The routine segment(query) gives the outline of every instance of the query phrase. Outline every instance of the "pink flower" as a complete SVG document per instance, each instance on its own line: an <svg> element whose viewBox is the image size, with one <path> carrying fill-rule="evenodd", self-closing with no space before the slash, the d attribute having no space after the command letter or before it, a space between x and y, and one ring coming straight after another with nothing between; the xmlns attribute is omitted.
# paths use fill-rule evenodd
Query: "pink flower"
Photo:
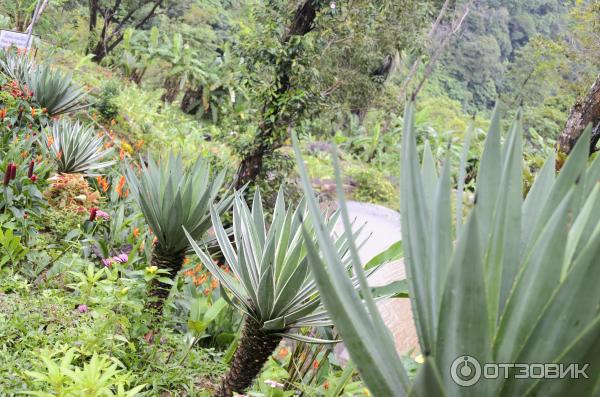
<svg viewBox="0 0 600 397"><path fill-rule="evenodd" d="M284 387L284 384L277 382L273 380L268 379L263 382L272 388L280 388Z"/></svg>
<svg viewBox="0 0 600 397"><path fill-rule="evenodd" d="M106 220L109 220L110 218L109 214L103 211L98 209L96 212L96 216L99 218Z"/></svg>
<svg viewBox="0 0 600 397"><path fill-rule="evenodd" d="M83 304L80 304L78 307L79 314L80 313L85 313L89 310L88 309L87 305Z"/></svg>
<svg viewBox="0 0 600 397"><path fill-rule="evenodd" d="M113 258L104 258L101 260L102 264L106 267L109 267L112 263L113 262Z"/></svg>

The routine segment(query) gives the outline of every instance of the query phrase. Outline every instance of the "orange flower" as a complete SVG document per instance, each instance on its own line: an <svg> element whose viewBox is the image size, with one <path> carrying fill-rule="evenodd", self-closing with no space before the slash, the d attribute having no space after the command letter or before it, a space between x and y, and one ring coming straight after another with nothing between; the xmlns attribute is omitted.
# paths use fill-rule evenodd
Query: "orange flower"
<svg viewBox="0 0 600 397"><path fill-rule="evenodd" d="M3 109L0 109L0 120L4 120L5 116L6 118L7 110L5 108L1 108Z"/></svg>
<svg viewBox="0 0 600 397"><path fill-rule="evenodd" d="M97 176L96 179L99 186L102 190L103 192L107 192L107 191L109 187L108 181L104 177L100 176Z"/></svg>
<svg viewBox="0 0 600 397"><path fill-rule="evenodd" d="M284 359L289 353L289 350L285 347L283 347L279 350L278 355L278 356L280 359Z"/></svg>
<svg viewBox="0 0 600 397"><path fill-rule="evenodd" d="M36 110L33 106L31 109L31 116L34 117L36 116Z"/></svg>
<svg viewBox="0 0 600 397"><path fill-rule="evenodd" d="M183 263L184 264L188 264L190 261L189 257L185 257Z"/></svg>
<svg viewBox="0 0 600 397"><path fill-rule="evenodd" d="M203 274L203 275L195 277L193 277L193 281L195 286L198 286L202 284L206 281L207 277L206 274ZM207 289L209 289L208 287Z"/></svg>
<svg viewBox="0 0 600 397"><path fill-rule="evenodd" d="M54 141L53 136L49 135L47 139L48 145L49 146L53 145Z"/></svg>
<svg viewBox="0 0 600 397"><path fill-rule="evenodd" d="M120 160L124 160L125 156L125 151L122 149L120 149L120 151L119 156Z"/></svg>
<svg viewBox="0 0 600 397"><path fill-rule="evenodd" d="M134 227L133 232L133 236L136 238L138 238L140 233L140 229L136 227Z"/></svg>
<svg viewBox="0 0 600 397"><path fill-rule="evenodd" d="M216 287L217 289L218 283L217 279L212 279L210 286L210 288L214 290Z"/></svg>
<svg viewBox="0 0 600 397"><path fill-rule="evenodd" d="M141 149L144 143L144 141L143 140L139 140L135 143L134 148L137 150Z"/></svg>
<svg viewBox="0 0 600 397"><path fill-rule="evenodd" d="M125 176L121 175L116 190L117 193L119 198L122 198L123 194L123 188L125 184L126 181Z"/></svg>
<svg viewBox="0 0 600 397"><path fill-rule="evenodd" d="M312 364L313 369L316 370L317 370L319 366L319 362L316 360L314 360Z"/></svg>

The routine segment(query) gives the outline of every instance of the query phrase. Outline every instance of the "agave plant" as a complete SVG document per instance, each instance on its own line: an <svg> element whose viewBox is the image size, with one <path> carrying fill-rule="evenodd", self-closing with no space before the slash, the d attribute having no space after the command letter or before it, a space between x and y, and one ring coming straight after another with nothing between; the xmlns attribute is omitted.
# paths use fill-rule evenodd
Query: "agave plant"
<svg viewBox="0 0 600 397"><path fill-rule="evenodd" d="M439 175L432 157L425 154L422 167L418 165L412 105L405 112L402 151L401 212L410 296L421 350L426 359L413 382L409 379L367 288L361 291L366 303L350 287L349 278L338 276L343 261L336 252L334 242L324 233L320 233L318 243L324 255L317 254L315 247L309 244L310 261L322 298L367 386L375 396L526 396L597 395L600 369L600 287L600 272L597 267L600 250L600 158L586 168L590 136L589 128L581 138L559 174L555 176L555 157L548 158L527 195L523 195L522 163L522 127L517 119L502 146L499 112L494 112L477 179L476 198L463 225L462 212L457 211L454 221L451 206L450 164L447 160ZM490 379L483 363L547 363L554 372L559 365L578 364L590 379L551 375L523 377L523 369L505 366L496 379ZM324 226L296 142L297 157L313 223ZM337 171L338 187L341 183L337 157L333 156ZM342 199L342 219L348 224L345 206Z"/></svg>
<svg viewBox="0 0 600 397"><path fill-rule="evenodd" d="M26 84L28 75L29 75L34 67L34 61L32 56L25 52L22 53L15 50L10 49L8 50L0 51L0 73L4 74L21 85Z"/></svg>
<svg viewBox="0 0 600 397"><path fill-rule="evenodd" d="M104 161L102 160L112 153L112 149L103 149L103 138L97 135L90 126L86 126L77 121L74 122L64 118L53 123L51 127L47 128L44 138L50 154L54 159L59 173L74 174L80 173L90 176L98 175L95 172L111 165L116 161Z"/></svg>
<svg viewBox="0 0 600 397"><path fill-rule="evenodd" d="M215 210L210 210L217 241L232 272L227 272L216 264L195 242L191 234L187 234L192 246L204 265L221 283L222 291L228 302L245 314L245 322L239 346L232 361L229 372L225 375L216 396L229 397L235 392L241 393L250 386L264 364L284 337L307 342L325 343L330 341L313 338L291 331L303 327L328 326L332 324L328 314L322 306L316 283L311 276L305 241L314 238L314 231L308 227L304 233L301 226L307 207L301 203L295 210L286 208L282 191L278 195L270 227L265 226L265 217L259 191L256 191L251 211L240 194L236 195L233 208L233 229L234 245L230 240ZM348 241L346 233L334 241L336 251L344 263L351 263L347 255ZM331 236L337 216L333 214L324 227L327 234ZM347 265L342 271L349 270Z"/></svg>
<svg viewBox="0 0 600 397"><path fill-rule="evenodd" d="M233 195L226 195L216 202L220 190L223 185L225 173L221 173L212 178L209 162L200 158L191 169L185 170L180 156L172 153L158 164L149 155L146 166L142 160L139 178L131 167L126 168L126 176L133 195L138 202L145 218L156 238L151 260L152 265L165 272L169 280L174 280L182 267L185 255L191 248L184 232L182 225L194 239L201 239L211 226L209 208L212 204L216 212L221 213L229 208L233 199ZM157 278L151 283L147 308L155 313L161 313L172 284L168 281Z"/></svg>
<svg viewBox="0 0 600 397"><path fill-rule="evenodd" d="M33 94L35 101L43 108L47 110L48 115L53 116L74 112L88 106L84 101L86 94L82 87L75 84L72 78L72 74L65 74L58 70L54 70L50 65L42 64L34 67L26 77L26 84L28 88Z"/></svg>

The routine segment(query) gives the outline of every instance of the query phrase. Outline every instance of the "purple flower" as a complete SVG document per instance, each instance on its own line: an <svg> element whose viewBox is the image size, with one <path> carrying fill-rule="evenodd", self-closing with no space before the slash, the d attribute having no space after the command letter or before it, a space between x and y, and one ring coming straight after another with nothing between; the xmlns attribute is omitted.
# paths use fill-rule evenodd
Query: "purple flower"
<svg viewBox="0 0 600 397"><path fill-rule="evenodd" d="M109 267L112 263L113 262L113 258L104 258L101 260L102 264L106 267Z"/></svg>
<svg viewBox="0 0 600 397"><path fill-rule="evenodd" d="M98 209L97 211L96 209L96 216L105 220L109 220L110 218L109 214L103 211Z"/></svg>
<svg viewBox="0 0 600 397"><path fill-rule="evenodd" d="M79 313L86 313L88 310L88 308L86 304L80 304L77 309L78 309Z"/></svg>
<svg viewBox="0 0 600 397"><path fill-rule="evenodd" d="M128 260L129 259L127 254L123 253L120 254L111 258L112 260L113 261L119 263L126 263Z"/></svg>

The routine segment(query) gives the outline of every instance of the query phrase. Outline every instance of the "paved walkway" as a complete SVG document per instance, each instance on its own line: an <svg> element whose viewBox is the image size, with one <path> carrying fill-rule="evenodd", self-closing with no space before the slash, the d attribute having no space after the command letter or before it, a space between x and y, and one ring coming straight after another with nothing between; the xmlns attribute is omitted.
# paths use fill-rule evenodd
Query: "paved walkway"
<svg viewBox="0 0 600 397"><path fill-rule="evenodd" d="M400 213L378 205L349 201L347 205L351 220L356 219L356 225L366 224L361 233L361 237L371 236L361 249L359 255L363 263L367 263L370 259L401 239ZM385 322L393 334L398 352L402 355L409 354L416 355L418 348L418 340L415 329L409 299L390 299L379 302L378 306ZM393 281L405 278L405 269L402 261L396 261L385 265L370 277L371 286L378 286L387 284ZM348 354L343 345L339 345L336 350L340 359L344 360L348 358ZM338 224L338 230L343 227Z"/></svg>

